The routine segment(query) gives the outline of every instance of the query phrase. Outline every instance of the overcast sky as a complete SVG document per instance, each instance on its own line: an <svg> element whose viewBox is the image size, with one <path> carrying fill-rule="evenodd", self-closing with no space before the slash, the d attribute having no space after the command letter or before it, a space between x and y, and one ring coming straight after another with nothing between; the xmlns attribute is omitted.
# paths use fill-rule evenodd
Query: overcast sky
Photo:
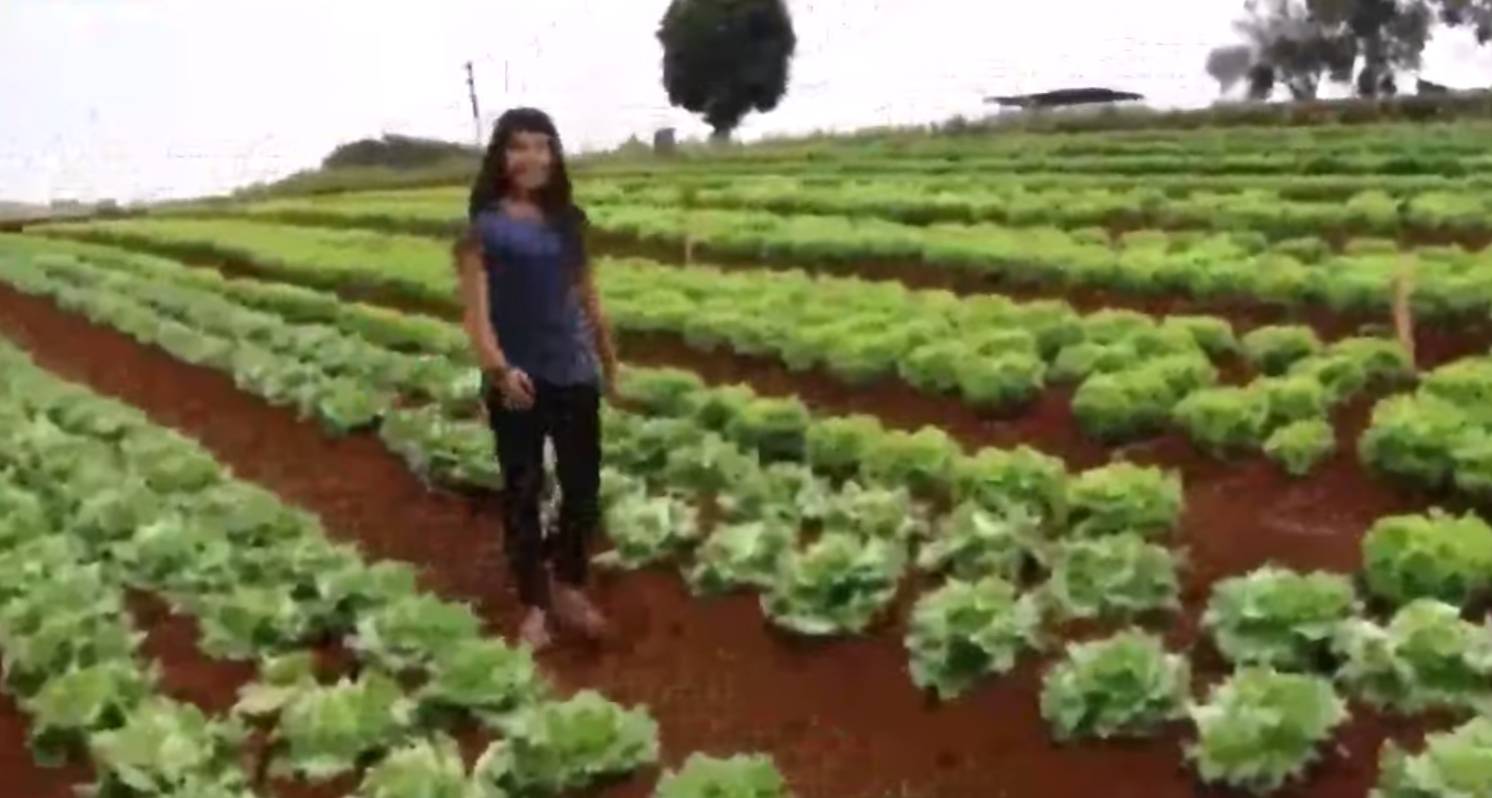
<svg viewBox="0 0 1492 798"><path fill-rule="evenodd" d="M0 199L43 202L56 198L143 200L206 194L314 166L335 144L390 131L469 141L473 136L463 63L473 60L484 121L513 104L536 104L553 112L571 149L606 146L670 123L695 136L705 128L684 112L669 108L660 85L660 50L653 33L667 0L17 0L0 0ZM1233 38L1230 25L1243 0L789 0L800 42L787 100L772 114L749 117L743 135L940 120L956 113L979 114L985 94L1035 91L1067 85L1105 85L1142 92L1157 106L1205 106L1217 90L1202 68L1208 50ZM1458 33L1432 42L1425 76L1453 86L1487 85L1492 56Z"/></svg>

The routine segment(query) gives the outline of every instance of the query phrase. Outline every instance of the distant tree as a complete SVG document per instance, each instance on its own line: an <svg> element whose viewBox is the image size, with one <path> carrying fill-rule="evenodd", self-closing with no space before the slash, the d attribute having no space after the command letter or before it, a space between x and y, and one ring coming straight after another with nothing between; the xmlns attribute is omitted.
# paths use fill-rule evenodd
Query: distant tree
<svg viewBox="0 0 1492 798"><path fill-rule="evenodd" d="M412 169L430 166L454 159L480 157L480 152L466 145L446 141L391 134L385 134L382 139L363 139L338 146L322 162L322 169L353 167L384 166L397 169Z"/></svg>
<svg viewBox="0 0 1492 798"><path fill-rule="evenodd" d="M1246 76L1253 62L1253 51L1249 45L1231 45L1214 49L1209 55L1206 67L1209 75L1219 82L1220 94L1226 94Z"/></svg>
<svg viewBox="0 0 1492 798"><path fill-rule="evenodd" d="M726 140L748 112L773 110L787 91L790 62L796 48L796 38L784 0L672 0L656 33L664 49L663 82L672 104L702 115L713 130L716 140Z"/></svg>
<svg viewBox="0 0 1492 798"><path fill-rule="evenodd" d="M1209 57L1207 67L1226 92L1240 80L1246 80L1251 98L1266 99L1282 84L1296 100L1315 98L1323 80L1351 86L1359 97L1391 96L1397 92L1397 73L1419 69L1423 50L1437 21L1449 26L1471 26L1482 43L1492 39L1492 0L1245 0L1245 16L1234 25L1247 44L1218 48ZM1248 51L1248 65L1240 67L1240 52Z"/></svg>

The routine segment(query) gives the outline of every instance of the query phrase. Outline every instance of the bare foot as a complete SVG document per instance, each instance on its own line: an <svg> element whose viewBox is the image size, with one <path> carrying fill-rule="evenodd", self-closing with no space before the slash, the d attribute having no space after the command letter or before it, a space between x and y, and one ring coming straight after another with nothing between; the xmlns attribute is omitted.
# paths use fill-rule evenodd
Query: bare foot
<svg viewBox="0 0 1492 798"><path fill-rule="evenodd" d="M545 611L536 607L529 609L520 626L519 637L521 641L529 646L535 654L549 647L552 640Z"/></svg>
<svg viewBox="0 0 1492 798"><path fill-rule="evenodd" d="M599 640L606 637L609 630L606 618L590 601L581 590L567 585L557 583L552 587L553 606L557 619L563 624L579 632L592 640Z"/></svg>

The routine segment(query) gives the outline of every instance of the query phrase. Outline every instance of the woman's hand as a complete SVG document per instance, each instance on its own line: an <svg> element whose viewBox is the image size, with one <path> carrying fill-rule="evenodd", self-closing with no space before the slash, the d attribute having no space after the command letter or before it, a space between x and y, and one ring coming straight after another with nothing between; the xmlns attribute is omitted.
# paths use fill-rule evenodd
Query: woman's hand
<svg viewBox="0 0 1492 798"><path fill-rule="evenodd" d="M510 410L528 411L533 405L535 394L532 382L526 373L516 368L509 368L498 373L493 381L493 386L503 407Z"/></svg>

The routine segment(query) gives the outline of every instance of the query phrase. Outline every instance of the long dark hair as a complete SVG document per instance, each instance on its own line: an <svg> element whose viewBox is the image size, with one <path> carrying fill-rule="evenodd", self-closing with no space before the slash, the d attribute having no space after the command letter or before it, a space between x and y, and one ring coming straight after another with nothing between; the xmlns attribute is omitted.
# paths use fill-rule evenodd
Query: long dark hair
<svg viewBox="0 0 1492 798"><path fill-rule="evenodd" d="M535 108L521 107L507 110L497 121L469 196L468 210L469 220L475 220L479 213L495 207L510 189L506 166L506 153L510 140L519 132L546 134L549 138L552 160L549 181L537 193L535 200L548 222L559 231L569 250L568 263L578 268L584 268L587 262L583 242L583 231L586 221L585 213L574 203L572 185L566 165L560 137L552 119L544 112Z"/></svg>

